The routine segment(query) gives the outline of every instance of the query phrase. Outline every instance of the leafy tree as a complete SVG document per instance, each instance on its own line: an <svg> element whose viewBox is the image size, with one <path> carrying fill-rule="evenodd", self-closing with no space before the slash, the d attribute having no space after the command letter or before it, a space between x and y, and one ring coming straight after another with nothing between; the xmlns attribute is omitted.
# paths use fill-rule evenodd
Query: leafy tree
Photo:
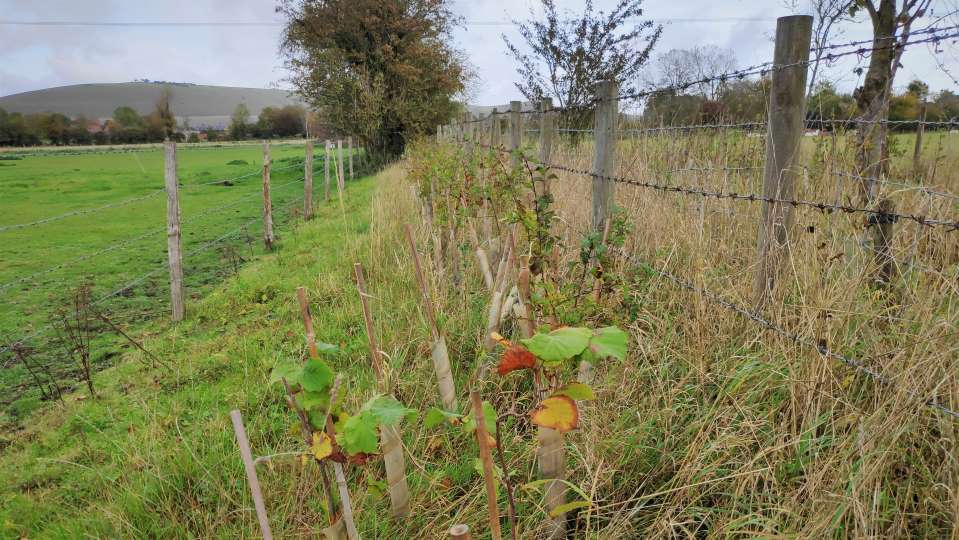
<svg viewBox="0 0 959 540"><path fill-rule="evenodd" d="M249 123L250 113L248 107L243 103L239 103L234 109L229 127L230 137L234 140L240 140L246 137L249 128Z"/></svg>
<svg viewBox="0 0 959 540"><path fill-rule="evenodd" d="M375 155L394 156L401 154L407 139L413 135L432 132L437 124L447 121L458 108L453 99L464 90L467 72L462 55L451 47L451 31L456 21L450 7L450 0L281 0L278 10L287 19L282 48L292 75L291 82L333 131L354 135Z"/></svg>
<svg viewBox="0 0 959 540"><path fill-rule="evenodd" d="M585 1L582 14L574 18L563 18L557 10L555 0L541 0L544 15L543 19L537 20L531 10L531 18L525 22L515 21L521 36L532 53L527 54L503 35L509 53L518 63L517 71L523 81L516 85L526 99L535 102L546 96L557 98L559 107L574 107L587 105L593 97L596 84L601 81L612 80L619 82L622 94L637 91L637 76L650 57L651 52L661 36L662 28L647 20L635 23L628 31L623 28L631 21L643 15L642 0L619 0L611 12L595 11L592 0Z"/></svg>
<svg viewBox="0 0 959 540"><path fill-rule="evenodd" d="M139 114L132 108L128 106L120 106L114 110L112 118L121 128L134 127L138 127L142 126L142 120Z"/></svg>
<svg viewBox="0 0 959 540"><path fill-rule="evenodd" d="M156 126L159 126L162 132L162 140L169 140L175 131L176 127L176 120L171 106L172 92L168 87L164 87L155 105L155 109L152 115L154 118L152 123Z"/></svg>

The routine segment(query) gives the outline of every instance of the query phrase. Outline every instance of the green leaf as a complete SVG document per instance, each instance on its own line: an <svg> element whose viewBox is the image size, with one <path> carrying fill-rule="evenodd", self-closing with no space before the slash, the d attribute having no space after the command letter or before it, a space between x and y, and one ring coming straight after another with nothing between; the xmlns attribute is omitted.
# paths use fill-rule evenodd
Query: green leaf
<svg viewBox="0 0 959 540"><path fill-rule="evenodd" d="M483 401L482 406L485 425L488 433L493 437L496 433L496 412L492 405L487 401ZM464 417L464 422L463 427L466 432L470 433L474 431L476 427L472 412Z"/></svg>
<svg viewBox="0 0 959 540"><path fill-rule="evenodd" d="M564 327L545 334L537 334L530 338L521 340L526 347L548 367L553 367L562 362L572 359L584 351L589 343L592 333L588 328L574 327Z"/></svg>
<svg viewBox="0 0 959 540"><path fill-rule="evenodd" d="M370 400L361 408L361 412L369 412L374 416L379 424L390 425L396 424L411 412L416 412L406 407L392 396L376 396Z"/></svg>
<svg viewBox="0 0 959 540"><path fill-rule="evenodd" d="M317 392L321 392L329 387L332 383L334 378L334 374L330 367L323 361L318 359L310 359L304 367L300 381L301 386L306 390Z"/></svg>
<svg viewBox="0 0 959 540"><path fill-rule="evenodd" d="M460 418L464 416L457 413L449 412L445 410L433 407L428 410L424 419L424 425L427 429L431 429L445 422Z"/></svg>
<svg viewBox="0 0 959 540"><path fill-rule="evenodd" d="M298 395L297 396L297 402L301 408L308 411L313 410L321 410L325 412L326 409L329 405L329 392L313 392L305 390Z"/></svg>
<svg viewBox="0 0 959 540"><path fill-rule="evenodd" d="M354 455L360 453L374 454L378 452L377 420L373 413L369 411L364 411L349 418L344 422L341 437L338 438L342 447L347 454Z"/></svg>
<svg viewBox="0 0 959 540"><path fill-rule="evenodd" d="M560 395L568 397L575 400L586 401L595 399L595 395L593 389L589 386L582 383L575 382L567 385L553 393L554 396Z"/></svg>
<svg viewBox="0 0 959 540"><path fill-rule="evenodd" d="M624 362L626 354L628 341L628 337L626 333L617 327L612 326L593 330L588 346L583 352L582 358L587 361L594 362L611 357Z"/></svg>
<svg viewBox="0 0 959 540"><path fill-rule="evenodd" d="M555 518L570 511L579 508L588 507L592 506L590 502L585 500L577 500L579 501L574 501L563 504L556 507L549 512L549 517Z"/></svg>
<svg viewBox="0 0 959 540"><path fill-rule="evenodd" d="M271 372L269 381L271 385L281 382L281 379L286 378L287 382L292 386L299 384L303 369L304 366L290 362L283 362L276 365Z"/></svg>

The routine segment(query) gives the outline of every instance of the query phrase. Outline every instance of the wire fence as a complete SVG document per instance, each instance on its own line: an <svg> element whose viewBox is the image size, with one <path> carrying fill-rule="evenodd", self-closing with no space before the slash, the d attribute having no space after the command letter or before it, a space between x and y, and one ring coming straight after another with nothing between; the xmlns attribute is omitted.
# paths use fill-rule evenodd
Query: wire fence
<svg viewBox="0 0 959 540"><path fill-rule="evenodd" d="M513 102L511 109L449 125L438 133L440 140L456 140L470 154L478 147L494 162L482 162L479 178L497 171L522 170L521 179L558 177L548 182L559 207L577 215L591 214L591 231L576 227L577 217L561 219L581 240L569 238L566 249L604 239L603 222L609 223L612 203L632 202L626 211L647 238L667 239L671 244L644 247L652 255L682 253L682 258L703 261L687 276L621 247L613 250L616 257L634 267L640 267L786 340L845 366L864 377L956 420L957 407L938 400L939 387L954 388L956 367L939 357L914 359L912 366L883 366L875 359L892 356L890 350L848 354L783 322L813 317L808 305L794 304L777 306L778 318L734 300L697 283L716 282L732 288L757 269L721 274L743 260L744 243L757 237L742 233L742 226L708 222L706 215L707 200L750 205L757 211L744 215L766 222L769 216L791 216L794 209L816 210L819 222L803 214L804 230L812 239L816 223L825 224L828 236L818 241L800 241L796 233L782 232L789 242L789 265L802 264L791 251L809 245L818 265L806 275L791 268L788 293L803 298L816 295L827 275L837 279L836 296L860 308L834 308L842 323L869 332L871 342L900 343L891 350L903 355L917 347L913 333L929 334L942 343L932 354L955 349L954 334L941 331L959 324L950 307L959 294L959 243L955 201L959 196L935 181L938 173L952 173L959 164L950 165L940 137L931 165L918 170L928 148L921 147L917 136L915 156L896 177L885 172L894 166L890 156L880 175L863 173L870 167L854 168L848 162L858 160L858 148L839 145L836 137L812 139L804 158L814 163L780 166L765 151L774 132L767 121L719 121L681 125L637 126L638 118L623 113L597 130L602 107L610 98L599 95L580 104L524 109ZM777 64L770 62L682 83L617 94L610 99L622 108L630 101L668 93L680 94L699 85L773 75L787 69L808 68L814 61L831 62L847 56L867 57L873 52L941 42L959 37L959 26L925 28L891 44L880 41L836 43L812 51L824 53L817 59ZM800 116L797 128L839 131L877 124L895 130L910 129L951 130L959 127L958 120L895 120L868 117L833 119ZM888 307L874 305L852 292L855 282L885 283L903 268L917 269L923 276L901 277L899 284L913 299L902 303L893 317ZM557 127L552 120L568 112L595 113L597 125ZM643 191L695 202L693 216L682 216L685 207L642 196ZM888 335L868 328L877 321L896 321L904 327ZM475 220L510 215L509 209L490 210L476 210ZM764 132L764 137L752 144L749 138L728 139L733 132ZM926 380L916 372L935 364L943 379ZM678 229L694 219L698 239L679 236ZM785 231L794 218L779 217L770 230ZM852 225L834 223L837 216L862 217ZM727 252L709 253L709 242L734 248ZM892 227L898 223L916 226L911 236ZM866 336L852 334L852 349L859 350ZM539 122L524 127L522 118L540 118ZM842 270L831 270L837 260L847 260ZM583 208L584 195L587 202L592 188L592 208ZM616 140L636 143L617 150ZM788 175L792 187L784 191L780 186ZM705 138L681 137L705 131ZM767 103L773 90L764 84ZM693 181L674 182L673 174ZM841 250L837 253L826 251L837 243ZM853 261L861 261L861 270L852 269ZM537 136L531 141L523 141L523 134ZM631 189L620 194L615 185ZM849 240L837 231L850 231ZM658 217L644 219L654 210ZM798 132L797 148L804 135Z"/></svg>
<svg viewBox="0 0 959 540"><path fill-rule="evenodd" d="M106 309L111 320L122 321L130 314L135 321L148 320L171 302L163 293L170 288L164 277L170 270L166 256L166 240L161 244L151 241L170 234L169 224L114 239L101 246L36 270L18 275L0 284L0 291L6 298L6 326L20 329L18 337L6 335L0 346L0 357L16 351L30 350L34 361L41 360L57 374L65 373L50 338L54 336L59 324L50 312L48 321L42 322L45 307L36 305L37 293L66 294L82 283L90 283L97 289L106 289L89 301L91 308ZM242 180L263 175L263 169L257 168L252 171L204 181L178 180L180 208L184 199L192 206L191 197L202 196L198 201L205 206L182 217L179 222L185 248L181 255L186 265L186 276L194 288L210 281L205 275L225 271L222 264L210 260L220 247L243 236L249 244L262 228L265 195L258 182L249 185L253 190L211 205L215 192L197 190L214 185L245 185ZM272 220L278 226L294 219L303 203L303 193L305 158L284 158L270 167ZM116 219L112 213L121 208L132 207L139 213L155 211L156 205L141 209L133 205L149 203L167 190L159 189L147 194L51 216L0 227L0 234L35 230L41 235L45 226L68 219L87 220L70 226L80 231L88 223L92 225ZM3 389L0 400L8 404L31 385L26 383ZM320 180L316 184L322 187L325 156L321 152L313 163L313 177L319 172ZM329 163L333 178L348 171L340 171L334 146ZM207 236L224 223L230 228L202 241L194 236ZM115 257L122 252L131 252L125 259L116 259L104 267L104 257ZM15 358L2 363L8 368L18 366ZM165 252L161 259L147 253ZM352 175L352 149L349 149L350 171ZM133 275L124 275L123 268L131 269ZM25 300L16 302L17 295L24 295ZM284 177L298 170L298 175Z"/></svg>

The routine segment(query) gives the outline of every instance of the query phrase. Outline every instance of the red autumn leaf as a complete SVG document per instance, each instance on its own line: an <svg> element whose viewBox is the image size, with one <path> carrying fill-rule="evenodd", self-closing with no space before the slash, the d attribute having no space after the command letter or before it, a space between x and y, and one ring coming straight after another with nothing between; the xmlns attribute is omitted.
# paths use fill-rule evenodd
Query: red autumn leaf
<svg viewBox="0 0 959 540"><path fill-rule="evenodd" d="M499 375L503 376L514 370L523 369L532 369L536 363L536 359L533 354L523 347L519 346L508 346L504 352L497 369Z"/></svg>

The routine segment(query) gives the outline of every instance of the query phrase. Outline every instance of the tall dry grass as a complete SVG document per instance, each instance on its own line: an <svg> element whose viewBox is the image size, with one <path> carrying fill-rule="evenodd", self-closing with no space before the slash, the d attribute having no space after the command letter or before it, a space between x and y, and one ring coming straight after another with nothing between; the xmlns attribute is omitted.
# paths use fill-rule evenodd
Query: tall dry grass
<svg viewBox="0 0 959 540"><path fill-rule="evenodd" d="M627 327L633 337L628 361L598 366L597 400L586 407L581 429L566 438L569 478L592 497L593 507L570 518L571 536L594 538L752 537L959 538L959 450L956 443L957 419L925 406L926 399L958 410L959 232L902 221L896 224L892 250L899 274L889 286L877 287L865 215L796 208L789 255L783 262L775 300L761 314L771 322L861 363L892 381L888 385L781 336L658 275L661 268L742 306L751 306L758 226L763 203L709 199L619 184L615 196L633 224L625 249L646 265L618 257L614 271L626 277L628 285L604 299L598 319ZM617 146L617 176L738 193L761 193L764 140L732 129L622 137ZM889 181L881 186L881 196L895 200L897 212L955 220L959 209L950 194L959 189L959 137L944 133L927 134L921 175L912 170L911 137L897 134ZM861 206L855 180L842 174L853 172L851 136L828 135L804 139L797 199ZM580 234L589 227L591 178L559 171L553 189L565 264L577 257ZM558 143L551 162L579 169L591 169L593 149L590 139L566 140ZM533 478L535 438L515 425L509 456L523 478ZM464 299L482 292L446 286L446 314L470 313ZM533 538L545 515L532 499L521 514L523 532ZM485 388L505 406L523 389L500 381ZM458 329L476 334L483 323L463 315ZM510 157L491 151L487 159L506 164ZM535 156L535 133L525 142Z"/></svg>

